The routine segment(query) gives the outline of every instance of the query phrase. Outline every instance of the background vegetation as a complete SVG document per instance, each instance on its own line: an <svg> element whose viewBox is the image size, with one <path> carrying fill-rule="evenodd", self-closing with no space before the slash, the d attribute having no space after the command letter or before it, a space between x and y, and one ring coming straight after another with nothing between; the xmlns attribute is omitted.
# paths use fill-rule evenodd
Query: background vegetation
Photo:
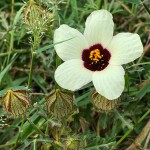
<svg viewBox="0 0 150 150"><path fill-rule="evenodd" d="M150 1L130 0L34 0L27 1L23 0L1 0L0 3L0 91L0 97L3 97L7 89L20 90L28 90L30 100L30 106L25 114L18 117L10 115L3 109L3 102L0 107L0 149L34 150L39 149L45 150L74 149L99 150L107 150L114 149L118 150L133 149L150 149L148 145L150 138L150 79L150 10ZM66 117L60 108L57 109L59 117L51 113L51 108L46 101L45 96L52 92L56 87L54 79L54 72L57 66L61 63L59 58L56 56L53 45L53 36L54 30L64 23L83 32L84 28L84 24L87 17L91 12L102 8L110 11L114 15L115 29L115 34L122 32L128 32L137 33L140 35L144 48L144 54L136 61L124 66L126 73L125 77L126 81L126 86L119 102L117 102L117 107L110 111L98 110L91 102L94 89L91 83L75 93L75 98L70 106L71 111ZM50 111L47 111L46 107L50 107ZM58 99L58 103L62 103ZM55 104L52 109L55 108Z"/></svg>

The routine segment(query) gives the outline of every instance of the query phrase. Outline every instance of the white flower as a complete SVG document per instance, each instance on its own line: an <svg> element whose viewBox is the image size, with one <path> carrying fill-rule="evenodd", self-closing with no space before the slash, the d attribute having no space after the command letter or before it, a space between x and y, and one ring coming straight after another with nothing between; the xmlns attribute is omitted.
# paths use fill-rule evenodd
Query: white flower
<svg viewBox="0 0 150 150"><path fill-rule="evenodd" d="M124 86L125 82L124 77L125 71L121 65L128 63L138 58L142 54L143 50L143 46L141 42L140 38L138 34L126 33L120 33L114 36L113 37L113 32L114 24L112 14L105 10L99 10L91 13L87 19L85 25L85 30L83 35L78 31L66 25L62 25L55 31L54 36L54 43L65 41L59 44L56 44L55 47L57 53L60 58L65 62L58 67L55 73L55 80L62 88L74 91L79 89L83 86L92 81L95 87L97 92L108 99L111 100L118 98L124 90Z"/></svg>

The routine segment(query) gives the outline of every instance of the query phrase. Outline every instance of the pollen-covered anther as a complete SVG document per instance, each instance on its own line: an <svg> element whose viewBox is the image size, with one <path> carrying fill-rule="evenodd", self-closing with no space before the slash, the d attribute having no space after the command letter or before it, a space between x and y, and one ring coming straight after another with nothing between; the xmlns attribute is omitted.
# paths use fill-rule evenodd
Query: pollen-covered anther
<svg viewBox="0 0 150 150"><path fill-rule="evenodd" d="M96 44L92 46L88 49L83 50L82 55L82 59L84 62L84 67L92 71L100 71L104 69L108 66L111 55L109 51L108 50L103 48L101 45L102 44Z"/></svg>
<svg viewBox="0 0 150 150"><path fill-rule="evenodd" d="M90 54L89 58L96 63L104 56L100 54L100 50L99 49L95 49L91 51Z"/></svg>

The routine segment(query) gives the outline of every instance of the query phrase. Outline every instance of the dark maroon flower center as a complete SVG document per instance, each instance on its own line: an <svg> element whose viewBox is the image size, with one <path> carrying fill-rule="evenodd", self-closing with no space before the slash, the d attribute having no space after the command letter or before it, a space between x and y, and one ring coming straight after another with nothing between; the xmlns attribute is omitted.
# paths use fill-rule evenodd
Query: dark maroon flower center
<svg viewBox="0 0 150 150"><path fill-rule="evenodd" d="M111 55L109 51L108 50L103 48L101 45L102 44L97 44L92 46L88 49L84 49L82 53L82 59L84 62L84 67L92 71L100 71L104 69L108 66Z"/></svg>

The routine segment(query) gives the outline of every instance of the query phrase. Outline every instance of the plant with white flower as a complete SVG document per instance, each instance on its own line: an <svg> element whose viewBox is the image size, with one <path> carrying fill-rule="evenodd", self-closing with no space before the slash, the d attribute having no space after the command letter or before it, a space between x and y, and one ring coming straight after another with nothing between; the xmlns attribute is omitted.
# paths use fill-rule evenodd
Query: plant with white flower
<svg viewBox="0 0 150 150"><path fill-rule="evenodd" d="M78 31L66 25L62 25L57 29L55 30L54 37L54 44L59 42L64 41L64 42L55 45L55 49L59 57L65 62L58 67L55 73L55 80L62 88L74 91L79 89L83 86L92 81L97 92L108 99L108 100L112 100L118 98L122 93L124 89L125 81L124 77L125 71L121 65L131 62L140 57L143 51L143 47L142 43L138 34L134 33L120 33L114 36L113 35L114 24L112 14L106 10L99 10L92 12L86 21L85 26L84 34L82 34Z"/></svg>

